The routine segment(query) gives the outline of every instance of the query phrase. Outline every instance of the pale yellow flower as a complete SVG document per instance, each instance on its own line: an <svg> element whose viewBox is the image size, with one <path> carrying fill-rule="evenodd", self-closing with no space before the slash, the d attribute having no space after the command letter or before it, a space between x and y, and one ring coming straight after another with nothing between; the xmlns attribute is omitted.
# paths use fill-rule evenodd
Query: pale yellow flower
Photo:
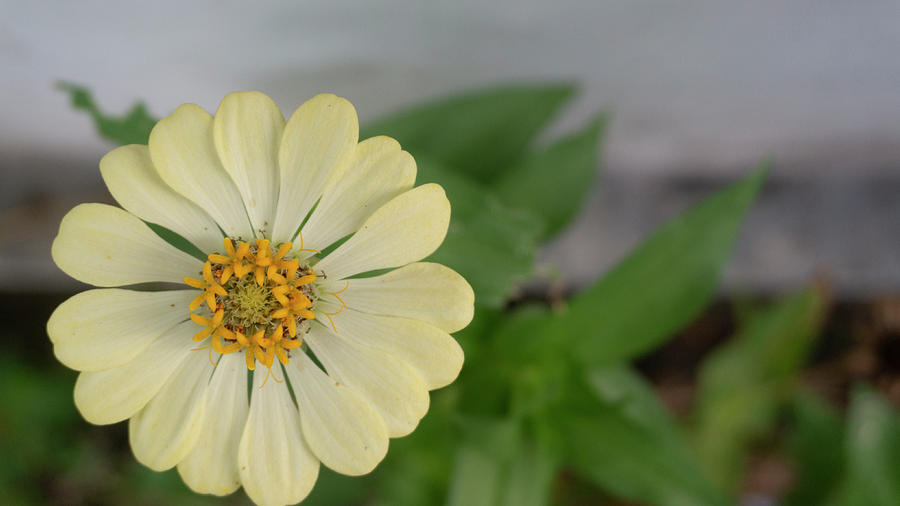
<svg viewBox="0 0 900 506"><path fill-rule="evenodd" d="M393 139L378 136L358 143L358 119L350 102L324 93L302 104L286 122L273 101L259 92L228 94L213 117L196 105L184 105L155 125L147 145L120 146L101 159L100 170L109 190L125 210L102 204L81 204L64 217L51 251L56 264L71 277L99 287L116 287L148 282L179 283L181 289L150 291L110 288L88 290L64 302L51 317L47 328L59 361L82 372L75 386L75 404L86 419L98 425L129 420L130 442L137 460L157 471L176 467L187 485L197 492L226 495L243 486L253 501L270 506L302 501L316 482L320 463L342 474L358 475L370 472L386 455L389 438L410 434L429 407L429 391L454 381L463 363L463 351L449 334L466 326L473 316L473 289L449 267L421 261L438 247L446 234L451 208L440 185L414 186L416 163ZM183 236L204 252L204 261L177 249L158 237L145 222L161 225ZM318 253L348 238L325 256ZM384 269L395 269L372 277L364 274Z"/></svg>

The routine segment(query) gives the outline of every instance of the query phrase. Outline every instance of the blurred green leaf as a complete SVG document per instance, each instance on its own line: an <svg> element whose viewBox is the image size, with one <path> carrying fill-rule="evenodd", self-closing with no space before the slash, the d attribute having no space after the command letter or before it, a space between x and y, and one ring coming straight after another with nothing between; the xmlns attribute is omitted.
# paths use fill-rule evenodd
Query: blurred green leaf
<svg viewBox="0 0 900 506"><path fill-rule="evenodd" d="M572 298L567 310L550 324L547 330L571 340L573 356L582 363L591 364L614 363L643 353L656 346L690 321L705 307L714 294L720 273L730 253L743 217L762 183L767 170L761 169L701 202L666 224L611 270L594 286Z"/></svg>
<svg viewBox="0 0 900 506"><path fill-rule="evenodd" d="M448 506L496 506L501 499L502 488L508 467L517 453L520 427L518 421L511 419L497 419L478 417L466 417L461 420L461 440L457 447L454 467L447 502Z"/></svg>
<svg viewBox="0 0 900 506"><path fill-rule="evenodd" d="M73 107L85 111L92 117L95 127L100 135L104 138L119 145L136 144L147 144L150 132L158 119L151 116L143 103L137 102L128 112L121 116L110 115L101 111L96 104L92 94L88 88L70 83L59 83L57 88L69 94Z"/></svg>
<svg viewBox="0 0 900 506"><path fill-rule="evenodd" d="M42 369L34 367L21 357L7 352L0 359L0 418L0 453L4 458L0 459L0 496L11 504L39 504L43 502L45 491L26 485L34 482L38 476L59 473L65 465L64 455L80 421L72 400L71 390L76 373L58 366L51 369Z"/></svg>
<svg viewBox="0 0 900 506"><path fill-rule="evenodd" d="M853 393L848 420L845 452L847 456L847 473L833 504L840 505L894 506L900 503L900 420L891 405L872 391L864 388L857 388Z"/></svg>
<svg viewBox="0 0 900 506"><path fill-rule="evenodd" d="M372 475L358 476L348 476L337 473L322 465L315 485L309 495L302 503L308 506L322 506L355 505L364 503L371 492Z"/></svg>
<svg viewBox="0 0 900 506"><path fill-rule="evenodd" d="M564 228L581 208L585 197L591 187L598 164L599 147L607 117L601 115L579 131L558 141L542 150L530 155L507 171L502 178L493 185L504 202L520 208L533 210L539 213L546 223L544 236L551 236Z"/></svg>
<svg viewBox="0 0 900 506"><path fill-rule="evenodd" d="M495 307L499 307L514 286L531 274L542 224L540 219L528 212L508 207L483 187L461 175L445 169L436 163L420 160L417 184L436 182L444 187L452 206L451 221L446 239L429 260L444 264L456 270L468 280L476 293L476 303Z"/></svg>
<svg viewBox="0 0 900 506"><path fill-rule="evenodd" d="M548 504L553 483L558 471L559 457L554 449L542 438L537 434L531 437L523 437L517 448L517 453L512 460L505 484L502 489L500 504L507 506L543 506Z"/></svg>
<svg viewBox="0 0 900 506"><path fill-rule="evenodd" d="M460 341L466 351L466 364L461 388L460 411L467 414L526 417L544 410L557 401L568 380L567 351L559 342L546 337L541 329L552 317L547 307L539 304L526 304L507 311L479 333L482 339Z"/></svg>
<svg viewBox="0 0 900 506"><path fill-rule="evenodd" d="M727 504L704 475L696 458L690 451L673 421L646 382L623 365L590 369L583 388L570 390L571 398L566 408L557 414L560 434L566 441L568 463L577 473L609 493L628 501L665 506L716 505Z"/></svg>
<svg viewBox="0 0 900 506"><path fill-rule="evenodd" d="M467 369L470 360L482 355L482 348L488 344L487 336L495 329L495 327L505 320L507 314L500 308L490 307L482 305L476 304L472 322L465 328L453 334L453 336L465 351L466 355L465 360Z"/></svg>
<svg viewBox="0 0 900 506"><path fill-rule="evenodd" d="M842 421L836 411L819 397L809 393L802 393L794 397L792 404L792 421L788 437L787 446L795 465L796 478L794 486L785 499L785 504L789 506L803 506L824 503L834 489L842 474L844 457L844 430Z"/></svg>
<svg viewBox="0 0 900 506"><path fill-rule="evenodd" d="M109 504L118 504L189 506L210 506L221 504L222 500L209 495L201 495L194 492L187 487L175 469L171 469L161 472L154 471L129 458L125 465L117 471L119 480ZM232 504L248 504L244 491L240 490L228 498Z"/></svg>
<svg viewBox="0 0 900 506"><path fill-rule="evenodd" d="M670 414L647 382L629 367L621 364L593 367L585 372L585 381L589 389L600 402L607 406L615 407L625 418L641 426L661 439L673 442L681 441L682 436ZM689 453L687 447L679 442L685 454Z"/></svg>
<svg viewBox="0 0 900 506"><path fill-rule="evenodd" d="M429 411L412 434L405 437L391 440L389 451L385 459L374 472L375 492L365 504L392 506L418 506L424 504L439 504L445 501L459 432L454 411L456 398L455 385L432 393L431 405ZM362 500L353 504L363 504ZM352 480L358 477L347 477Z"/></svg>
<svg viewBox="0 0 900 506"><path fill-rule="evenodd" d="M387 135L396 139L418 160L422 156L431 157L477 180L488 182L500 176L507 167L521 159L532 140L563 104L569 100L575 90L574 86L566 84L526 85L503 86L424 103L371 123L361 131L361 139L376 135Z"/></svg>
<svg viewBox="0 0 900 506"><path fill-rule="evenodd" d="M699 377L696 416L696 436L700 454L711 476L726 490L736 490L744 465L744 456L748 444L768 431L775 422L777 410L790 393L795 381L795 375L802 366L821 325L826 304L823 296L814 287L776 302L768 308L755 312L732 340L713 352L702 365Z"/></svg>
<svg viewBox="0 0 900 506"><path fill-rule="evenodd" d="M541 506L548 503L553 480L556 475L559 461L557 448L548 441L546 430L537 430L535 424L529 424L528 430L518 418L483 417L465 416L460 420L460 441L456 448L456 454L447 503L452 506L475 505Z"/></svg>

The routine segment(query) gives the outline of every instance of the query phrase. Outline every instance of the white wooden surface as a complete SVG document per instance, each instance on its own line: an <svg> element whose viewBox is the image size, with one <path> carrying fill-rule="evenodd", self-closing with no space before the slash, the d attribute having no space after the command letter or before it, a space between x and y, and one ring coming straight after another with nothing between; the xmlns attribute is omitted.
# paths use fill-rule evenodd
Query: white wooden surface
<svg viewBox="0 0 900 506"><path fill-rule="evenodd" d="M66 286L49 261L48 246L63 208L82 198L104 198L96 163L108 147L96 138L87 118L72 111L53 84L59 78L92 86L105 109L122 110L139 96L159 115L185 101L195 102L213 111L222 95L236 89L258 89L271 94L286 112L317 91L332 91L352 99L364 120L401 105L464 88L519 79L575 79L583 85L583 95L553 129L557 132L578 124L599 107L614 111L604 161L607 185L598 188L581 222L546 254L575 284L590 281L647 230L695 194L677 182L691 181L710 188L749 169L764 156L776 159L775 185L753 216L727 278L730 288L773 289L807 279L813 271L827 272L845 293L900 290L900 57L900 1L833 2L760 0L755 2L634 0L525 2L512 0L443 2L389 1L228 2L224 1L90 2L1 0L0 29L0 288Z"/></svg>

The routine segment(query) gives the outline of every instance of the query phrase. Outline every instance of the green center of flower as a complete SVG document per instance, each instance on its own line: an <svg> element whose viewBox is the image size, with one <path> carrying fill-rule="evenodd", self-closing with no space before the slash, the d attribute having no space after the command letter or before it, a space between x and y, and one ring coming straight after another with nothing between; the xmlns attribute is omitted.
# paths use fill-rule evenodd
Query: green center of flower
<svg viewBox="0 0 900 506"><path fill-rule="evenodd" d="M190 318L204 328L193 337L199 342L211 337L210 349L222 354L244 351L248 369L254 370L257 360L270 369L276 357L284 366L289 362L291 350L302 346L301 336L308 330L308 321L317 318L312 308L317 299L316 281L317 277L308 264L301 265L299 257L290 255L292 244L288 242L280 245L274 253L268 239L258 239L254 244L225 238L225 254L210 254L202 269L202 279L184 278L185 283L203 291L189 304ZM211 318L193 312L204 305L212 312Z"/></svg>
<svg viewBox="0 0 900 506"><path fill-rule="evenodd" d="M224 313L223 323L226 328L234 329L242 327L251 332L253 327L267 328L273 325L272 313L281 306L273 294L270 286L266 285L261 286L256 283L254 279L248 276L240 278L232 278L223 286L229 294L222 298L222 302Z"/></svg>

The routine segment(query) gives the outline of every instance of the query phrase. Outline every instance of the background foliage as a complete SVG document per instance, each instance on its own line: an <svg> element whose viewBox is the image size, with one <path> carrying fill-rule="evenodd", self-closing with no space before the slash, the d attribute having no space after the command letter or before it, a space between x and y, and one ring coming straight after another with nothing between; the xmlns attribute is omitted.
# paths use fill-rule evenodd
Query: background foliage
<svg viewBox="0 0 900 506"><path fill-rule="evenodd" d="M719 276L769 168L763 167L702 200L664 224L594 284L563 298L551 296L533 269L540 246L561 232L578 212L595 175L606 116L598 114L579 129L544 144L535 139L576 91L571 85L505 86L414 107L365 126L360 137L383 134L395 137L419 162L418 184L434 181L444 185L454 209L446 242L432 258L463 273L476 291L476 319L456 336L466 352L466 363L458 382L433 394L431 410L413 435L392 441L387 459L369 476L354 479L324 471L306 504L475 505L615 504L724 505L739 502L750 453L761 445L771 445L792 464L794 480L783 498L785 504L900 504L900 422L892 406L866 384L855 387L844 410L801 386L800 376L817 345L830 303L823 285L811 284L783 297L734 305L736 325L732 337L703 357L696 380L696 393L689 411L675 415L634 362L659 348L698 318L716 296ZM0 494L15 503L66 503L219 504L222 500L191 494L173 471L157 474L141 467L128 454L124 427L95 429L79 418L70 399L75 374L54 362L42 330L30 328L29 345L4 356L0 370L0 450ZM87 89L64 83L74 107L91 114L99 134L116 144L144 143L155 121L141 103L119 118L99 111ZM175 244L180 238L157 226L158 234ZM245 503L240 492L224 499L224 503ZM41 358L20 361L15 353ZM59 300L43 302L50 310Z"/></svg>

